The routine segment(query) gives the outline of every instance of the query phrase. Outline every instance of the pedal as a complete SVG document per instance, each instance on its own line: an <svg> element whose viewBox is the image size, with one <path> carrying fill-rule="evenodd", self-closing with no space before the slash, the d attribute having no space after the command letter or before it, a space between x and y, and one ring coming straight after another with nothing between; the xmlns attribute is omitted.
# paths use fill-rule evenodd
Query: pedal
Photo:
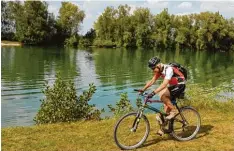
<svg viewBox="0 0 234 151"><path fill-rule="evenodd" d="M159 130L156 134L160 136L163 136L164 134L165 133L161 130Z"/></svg>

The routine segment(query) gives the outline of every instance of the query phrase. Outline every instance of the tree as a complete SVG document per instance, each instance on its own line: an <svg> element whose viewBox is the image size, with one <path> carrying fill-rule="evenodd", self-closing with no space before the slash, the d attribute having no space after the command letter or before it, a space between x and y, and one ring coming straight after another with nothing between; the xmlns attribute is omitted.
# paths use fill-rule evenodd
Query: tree
<svg viewBox="0 0 234 151"><path fill-rule="evenodd" d="M117 15L116 17L117 11L112 7L107 7L102 14L102 15L99 16L97 20L94 24L94 30L95 28L97 38L95 39L94 44L94 45L102 47L102 46L111 47L115 46L115 39L116 21Z"/></svg>
<svg viewBox="0 0 234 151"><path fill-rule="evenodd" d="M1 39L5 40L9 40L15 38L13 37L14 35L14 23L11 18L9 4L9 2L7 2L1 1L1 35L2 35Z"/></svg>
<svg viewBox="0 0 234 151"><path fill-rule="evenodd" d="M102 14L98 17L97 22L94 23L94 28L96 31L97 37L102 39L105 40L114 40L114 36L113 35L115 29L116 17L115 19L116 14L116 10L112 7L107 7Z"/></svg>
<svg viewBox="0 0 234 151"><path fill-rule="evenodd" d="M80 24L82 23L85 16L84 11L80 10L79 7L69 2L62 2L62 5L59 11L59 14L57 22L61 29L60 29L62 33L63 33L65 37L69 37L73 35L78 35L79 27L80 29Z"/></svg>
<svg viewBox="0 0 234 151"><path fill-rule="evenodd" d="M124 38L124 35L126 35L126 33L130 32L131 25L131 21L130 14L131 7L130 7L127 5L121 5L119 6L118 7L117 11L116 26L115 30L114 34L115 32L115 36L114 38L117 43L118 46L125 46L129 45L129 41L125 41L128 40Z"/></svg>
<svg viewBox="0 0 234 151"><path fill-rule="evenodd" d="M22 3L18 1L11 1L13 2L9 2L10 10L15 23L15 28L16 32L15 35L17 40L23 42L27 44L37 44L42 43L45 39L49 30L47 22L48 16L48 12L47 10L48 6L46 2L36 1L26 1Z"/></svg>
<svg viewBox="0 0 234 151"><path fill-rule="evenodd" d="M151 47L151 40L150 38L152 34L153 16L148 8L137 8L133 13L132 17L133 21L133 26L135 27L136 45L136 46L141 47Z"/></svg>
<svg viewBox="0 0 234 151"><path fill-rule="evenodd" d="M192 17L191 19L189 15L185 15L183 16L178 16L177 18L179 19L179 23L177 27L178 34L176 35L175 42L176 42L178 46L186 47L190 48L193 42L191 39L193 33L191 33L193 28L192 24L193 22Z"/></svg>
<svg viewBox="0 0 234 151"><path fill-rule="evenodd" d="M169 36L173 30L172 31L171 17L169 13L168 14L168 9L164 9L162 12L154 17L155 26L154 27L154 31L153 35L154 35L156 41L156 45L160 47L169 47L172 43L173 45L173 41L170 40L170 36Z"/></svg>

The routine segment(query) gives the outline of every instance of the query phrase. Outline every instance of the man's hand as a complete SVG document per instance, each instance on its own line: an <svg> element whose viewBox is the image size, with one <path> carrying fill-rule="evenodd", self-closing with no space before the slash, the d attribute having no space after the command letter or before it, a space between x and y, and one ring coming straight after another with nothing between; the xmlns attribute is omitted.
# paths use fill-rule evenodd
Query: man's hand
<svg viewBox="0 0 234 151"><path fill-rule="evenodd" d="M141 88L138 92L139 95L142 95L144 92L143 88L142 90Z"/></svg>
<svg viewBox="0 0 234 151"><path fill-rule="evenodd" d="M148 96L148 98L152 98L155 94L154 90L152 93L148 94L147 98Z"/></svg>

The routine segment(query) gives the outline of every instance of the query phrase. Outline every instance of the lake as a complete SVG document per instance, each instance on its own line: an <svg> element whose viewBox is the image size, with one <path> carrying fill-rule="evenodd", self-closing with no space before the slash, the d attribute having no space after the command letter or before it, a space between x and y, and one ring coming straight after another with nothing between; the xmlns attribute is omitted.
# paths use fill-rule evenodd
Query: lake
<svg viewBox="0 0 234 151"><path fill-rule="evenodd" d="M106 108L106 115L110 114L107 107L108 103L114 105L119 98L121 93L127 92L132 103L134 103L137 96L133 89L136 88L142 88L145 84L152 76L152 71L147 66L148 60L154 56L159 56L163 62L178 62L187 67L189 72L189 83L203 83L212 85L214 87L223 83L234 84L234 52L222 52L194 51L178 51L163 50L132 49L128 50L119 48L115 49L94 48L85 50L79 49L68 49L53 47L23 47L1 47L1 104L2 110L1 115L1 121L2 127L15 126L26 126L34 124L33 119L37 112L40 106L40 99L44 98L42 91L46 80L51 86L55 79L56 72L60 71L64 80L74 80L78 94L87 89L89 83L95 83L97 90L89 104L96 104L97 109ZM156 88L160 83L159 80L152 88Z"/></svg>

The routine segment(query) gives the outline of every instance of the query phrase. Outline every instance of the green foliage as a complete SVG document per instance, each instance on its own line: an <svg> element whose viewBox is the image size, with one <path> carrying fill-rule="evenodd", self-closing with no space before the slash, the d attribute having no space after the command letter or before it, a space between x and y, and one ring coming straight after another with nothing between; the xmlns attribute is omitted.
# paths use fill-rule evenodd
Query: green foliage
<svg viewBox="0 0 234 151"><path fill-rule="evenodd" d="M136 103L137 107L139 108L143 106L142 100L139 98L137 98Z"/></svg>
<svg viewBox="0 0 234 151"><path fill-rule="evenodd" d="M11 1L7 2L0 2L3 4L2 7L3 12L1 16L3 18L2 23L2 29L1 33L5 36L2 37L9 40L16 40L22 42L26 44L63 44L66 39L66 46L73 45L77 46L78 40L74 41L74 36L78 38L78 33L80 29L80 24L82 23L85 16L84 11L80 10L78 6L69 2L62 2L62 5L59 11L59 15L57 19L55 19L54 15L48 12L48 3L41 1L27 1L23 2L17 1ZM15 32L14 36L11 34L14 30Z"/></svg>
<svg viewBox="0 0 234 151"><path fill-rule="evenodd" d="M63 122L70 122L79 120L84 119L100 119L100 114L105 111L103 110L101 111L97 109L95 109L95 105L89 105L88 102L90 100L96 89L94 85L90 83L88 91L84 91L80 96L77 96L75 87L73 82L69 81L70 82L65 82L60 75L56 75L56 80L53 86L49 86L48 84L43 92L45 94L45 98L41 102L41 106L37 114L34 119L37 125L38 124L52 123Z"/></svg>
<svg viewBox="0 0 234 151"><path fill-rule="evenodd" d="M186 97L185 99L180 101L181 105L187 106L185 105L190 105L200 110L204 109L209 110L218 110L223 112L227 112L231 111L234 107L234 98L228 98L221 95L219 94L225 90L227 92L233 92L233 89L228 87L224 85L216 87L214 87L208 86L207 84L203 86L201 85L188 85L188 88L186 88Z"/></svg>
<svg viewBox="0 0 234 151"><path fill-rule="evenodd" d="M11 17L9 3L4 1L1 1L1 39L4 40L11 40L13 39L14 41L14 35L13 31L14 23Z"/></svg>
<svg viewBox="0 0 234 151"><path fill-rule="evenodd" d="M37 44L42 43L45 39L48 33L49 33L47 19L48 21L48 6L46 2L36 1L26 1L23 3L17 1L15 2L9 2L10 10L11 14L12 12L12 17L15 22L16 33L15 34L17 40L23 42L27 44Z"/></svg>
<svg viewBox="0 0 234 151"><path fill-rule="evenodd" d="M107 40L95 39L93 43L94 46L99 47L103 47L112 48L116 46L116 44L110 40Z"/></svg>
<svg viewBox="0 0 234 151"><path fill-rule="evenodd" d="M75 35L71 36L71 37L66 39L64 43L65 43L65 47L77 47L78 43L78 40L76 36Z"/></svg>
<svg viewBox="0 0 234 151"><path fill-rule="evenodd" d="M79 46L83 47L87 47L92 45L92 43L89 39L83 38L82 37L79 41Z"/></svg>
<svg viewBox="0 0 234 151"><path fill-rule="evenodd" d="M91 28L86 34L82 37L81 38L79 41L79 46L83 47L87 47L93 45L93 42L96 36L96 34L95 30Z"/></svg>
<svg viewBox="0 0 234 151"><path fill-rule="evenodd" d="M128 96L127 93L123 93L122 92L121 97L119 101L117 101L115 109L112 105L108 105L108 107L110 110L110 111L114 113L114 116L120 116L127 113L134 110L133 109L133 108L130 102L130 100L128 100Z"/></svg>
<svg viewBox="0 0 234 151"><path fill-rule="evenodd" d="M177 45L177 48L185 48L202 50L219 51L227 51L233 49L234 39L234 28L233 18L229 19L225 19L219 13L203 12L199 14L195 14L180 16L170 15L167 9L164 9L161 13L154 15L151 14L148 8L138 8L131 14L130 12L131 8L127 5L121 5L116 9L112 7L107 7L97 20L94 27L97 32L97 38L98 42L94 43L102 42L101 45L105 46L105 40L111 41L118 46L129 47L148 47L169 48L173 48ZM111 44L108 41L107 45Z"/></svg>
<svg viewBox="0 0 234 151"><path fill-rule="evenodd" d="M70 37L77 36L79 31L80 25L82 23L85 16L84 11L80 10L78 6L69 2L62 2L62 5L60 9L59 10L59 14L57 22L58 29L58 34L65 39L69 38Z"/></svg>
<svg viewBox="0 0 234 151"><path fill-rule="evenodd" d="M137 8L131 13L131 7L127 5L119 5L118 8L108 6L95 22L94 24L94 28L87 32L85 36L81 36L81 40L79 44L86 47L92 45L99 47L130 47L171 48L190 49L216 51L226 51L234 49L234 18L226 19L218 12L214 13L210 12L202 12L199 14L194 14L179 16L169 14L168 9L165 9L158 14L153 15L148 8ZM78 40L73 37L79 37L80 26L85 17L85 13L76 5L69 2L62 2L62 6L59 10L59 15L57 19L55 19L54 15L48 12L48 5L46 2L38 1L26 1L23 3L19 1L12 1L6 2L2 1L1 4L2 12L1 16L2 20L2 24L1 31L3 39L14 40L14 38L19 41L28 44L39 44L44 43L65 44L65 46L77 46ZM14 36L14 31L16 31Z"/></svg>

